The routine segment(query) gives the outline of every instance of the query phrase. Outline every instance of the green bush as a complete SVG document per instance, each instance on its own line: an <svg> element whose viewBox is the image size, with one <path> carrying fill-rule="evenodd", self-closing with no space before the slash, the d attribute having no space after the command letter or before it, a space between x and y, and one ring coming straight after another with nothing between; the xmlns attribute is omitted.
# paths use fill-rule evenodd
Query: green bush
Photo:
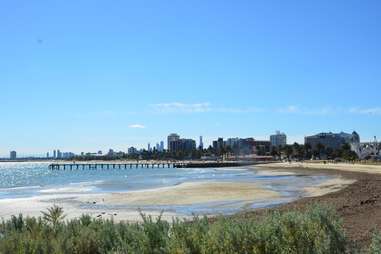
<svg viewBox="0 0 381 254"><path fill-rule="evenodd" d="M369 248L369 254L381 254L381 238L380 234L376 231L374 231L373 234L371 244Z"/></svg>
<svg viewBox="0 0 381 254"><path fill-rule="evenodd" d="M251 253L255 254L270 253L346 253L346 241L342 228L340 220L332 209L327 208L313 207L304 212L296 212L272 213L259 220L252 218L220 217L212 222L207 218L201 218L195 217L191 222L175 219L170 223L162 220L161 216L155 220L148 216L142 215L143 223L115 223L111 220L104 220L94 219L87 215L72 220L64 221L64 215L61 208L53 207L40 218L25 218L21 215L2 222L0 226L0 253L76 253L80 254L85 253L158 253L193 253L197 254L216 253L228 254L237 253Z"/></svg>

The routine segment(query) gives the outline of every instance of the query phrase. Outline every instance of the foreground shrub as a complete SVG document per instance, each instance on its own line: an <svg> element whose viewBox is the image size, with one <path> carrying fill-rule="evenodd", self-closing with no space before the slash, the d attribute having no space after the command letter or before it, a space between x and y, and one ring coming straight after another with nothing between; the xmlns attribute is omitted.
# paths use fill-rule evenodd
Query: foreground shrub
<svg viewBox="0 0 381 254"><path fill-rule="evenodd" d="M376 231L374 231L373 234L371 244L369 248L369 254L381 254L381 238L380 234Z"/></svg>
<svg viewBox="0 0 381 254"><path fill-rule="evenodd" d="M212 223L206 218L195 217L192 222L186 222L176 219L171 223L161 220L161 216L155 220L148 216L142 215L143 223L115 223L111 220L98 220L86 215L66 222L62 220L64 216L62 210L55 207L44 213L43 218L25 218L21 215L2 222L0 226L0 253L142 253L198 253L202 254L211 253L252 253L256 254L269 253L346 253L346 240L342 229L340 220L331 209L315 207L309 209L304 213L298 212L272 213L259 221L254 218L232 218L224 217L218 218Z"/></svg>

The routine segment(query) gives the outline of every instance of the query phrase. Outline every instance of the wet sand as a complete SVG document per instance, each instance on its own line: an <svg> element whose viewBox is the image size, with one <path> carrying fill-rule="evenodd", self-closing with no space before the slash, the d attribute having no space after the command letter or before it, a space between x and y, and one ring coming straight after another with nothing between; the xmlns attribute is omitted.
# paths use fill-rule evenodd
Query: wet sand
<svg viewBox="0 0 381 254"><path fill-rule="evenodd" d="M283 211L290 210L302 210L311 205L318 204L328 205L334 208L342 218L346 234L355 245L364 246L369 245L372 230L376 228L381 231L381 165L365 165L338 163L325 164L321 163L308 163L276 163L254 166L253 169L258 170L258 174L270 175L289 174L308 175L313 174L329 175L333 177L318 185L308 187L304 189L308 197L302 198L290 203L271 208L258 209L239 213L233 216L252 217L260 217L275 210ZM86 213L94 217L108 219L112 218L116 221L126 220L131 221L141 220L138 211L124 210L115 211L102 209L102 202L106 204L131 202L137 204L146 204L150 202L156 202L160 204L188 204L194 202L205 202L222 199L235 199L239 198L244 200L267 199L275 198L277 194L264 189L258 185L235 183L219 183L211 184L199 183L200 185L187 184L148 191L141 191L128 194L124 193L81 195L74 197L58 196L54 198L41 197L6 200L0 200L0 218L8 218L12 215L20 213L31 216L37 216L41 215L40 211L44 210L54 204L63 206L68 219L80 216L81 214ZM162 219L170 220L179 214L165 212ZM150 210L150 214L154 217L161 213ZM95 209L91 207L94 202L101 207ZM88 207L80 207L80 204L88 204ZM179 218L189 218L184 215Z"/></svg>
<svg viewBox="0 0 381 254"><path fill-rule="evenodd" d="M55 204L63 207L68 219L79 217L83 214L88 214L93 217L107 219L113 219L116 221L141 221L141 217L137 208L142 208L142 212L156 217L160 215L161 206L181 206L218 203L219 202L231 202L230 208L240 210L262 202L271 202L271 200L279 200L280 194L257 183L241 182L192 182L169 187L158 188L150 190L134 191L122 193L105 193L83 194L68 193L64 194L52 194L37 196L39 197L0 200L0 218L6 219L13 215L21 213L30 216L40 216L41 212ZM304 190L307 196L316 196L325 194L343 188L352 182L340 177L336 177L332 175L331 179L316 186L310 186ZM257 171L257 175L289 175L295 174L287 171L269 170L266 169ZM191 219L190 215L176 213L167 210L163 215L163 219L171 221L174 216L183 219ZM148 210L146 206L152 206Z"/></svg>
<svg viewBox="0 0 381 254"><path fill-rule="evenodd" d="M79 206L78 202L73 202L72 198L70 198L61 196L56 199L47 198L49 199L39 197L37 198L25 198L14 200L0 200L0 219L8 219L13 215L23 214L24 216L35 217L41 216L41 211L46 211L46 209L52 207L54 204L64 208L65 219L69 220L80 217L83 214L87 214L95 218L112 219L117 222L122 221L141 221L142 219L138 210L119 210L102 208L80 207ZM174 216L179 216L174 213L167 212L161 216L166 220L171 221ZM160 211L150 211L148 214L155 218L161 215ZM180 216L180 218L188 219L188 216Z"/></svg>
<svg viewBox="0 0 381 254"><path fill-rule="evenodd" d="M337 178L330 179L318 185L304 188L304 190L307 194L306 193L306 197L313 197L322 196L331 193L339 191L356 182L356 180L352 179L346 179L341 177L337 177Z"/></svg>
<svg viewBox="0 0 381 254"><path fill-rule="evenodd" d="M34 216L40 216L42 211L55 204L63 207L68 219L78 217L85 213L97 218L112 218L116 221L140 221L141 219L137 207L142 206L142 212L149 214L155 217L160 214L160 210L144 210L144 206L148 205L155 206L166 205L170 206L179 205L188 205L213 202L232 201L240 201L248 204L256 201L271 200L279 197L279 193L264 188L257 184L251 183L209 182L199 182L197 183L184 183L176 186L140 191L135 191L123 193L110 193L78 195L68 194L51 195L27 198L0 200L0 218L8 218L12 215L21 213L25 215ZM189 216L168 212L164 212L164 219L171 220L175 216L181 218L192 218ZM127 205L136 208L118 208L116 207Z"/></svg>
<svg viewBox="0 0 381 254"><path fill-rule="evenodd" d="M151 190L139 191L135 191L126 193L96 194L91 197L81 198L82 203L94 200L97 202L102 202L107 205L111 204L118 205L124 204L137 205L148 205L152 204L159 205L188 205L202 203L225 201L247 201L249 202L257 200L272 199L279 197L277 192L265 189L258 184L250 183L214 182L194 182L190 183L185 183L172 187L168 187Z"/></svg>

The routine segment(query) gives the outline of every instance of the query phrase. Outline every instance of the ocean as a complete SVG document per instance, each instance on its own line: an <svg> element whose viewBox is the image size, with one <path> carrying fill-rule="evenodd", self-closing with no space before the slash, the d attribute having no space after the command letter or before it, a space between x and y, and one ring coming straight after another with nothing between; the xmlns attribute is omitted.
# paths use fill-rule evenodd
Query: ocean
<svg viewBox="0 0 381 254"><path fill-rule="evenodd" d="M254 202L248 207L246 202L226 200L226 202L212 202L182 205L173 205L159 206L154 203L144 205L145 210L160 210L189 215L194 214L230 214L243 209L265 207L291 201L304 196L304 188L310 186L319 184L329 179L329 176L321 175L302 175L289 172L267 171L248 167L232 168L151 168L105 169L52 170L48 168L49 163L25 162L5 162L0 164L0 200L11 200L16 203L20 199L40 197L45 198L62 196L66 198L94 194L117 193L127 193L137 191L144 191L176 186L184 183L213 182L255 183L260 185L264 188L279 193L279 199L261 200ZM112 206L113 209L137 209L141 207L126 205L122 206ZM86 205L86 209L92 208Z"/></svg>

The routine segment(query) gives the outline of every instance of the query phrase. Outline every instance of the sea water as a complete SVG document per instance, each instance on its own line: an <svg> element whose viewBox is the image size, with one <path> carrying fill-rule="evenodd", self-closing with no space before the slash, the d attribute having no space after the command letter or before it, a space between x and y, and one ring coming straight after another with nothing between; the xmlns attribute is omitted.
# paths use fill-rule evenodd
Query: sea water
<svg viewBox="0 0 381 254"><path fill-rule="evenodd" d="M48 168L49 163L25 162L2 162L0 166L0 199L11 199L24 198L62 194L79 195L97 193L117 193L141 190L145 190L175 186L182 183L197 182L241 182L258 183L264 188L278 192L280 195L279 199L265 200L254 202L250 208L269 206L290 201L303 196L303 189L308 186L317 185L330 177L322 175L302 175L298 174L272 171L268 173L245 167L234 168L147 168L107 169L94 169L52 170ZM207 204L197 204L181 206L165 206L147 205L144 209L158 209L186 214L232 213L242 208L236 201L227 201L225 202L211 202Z"/></svg>

